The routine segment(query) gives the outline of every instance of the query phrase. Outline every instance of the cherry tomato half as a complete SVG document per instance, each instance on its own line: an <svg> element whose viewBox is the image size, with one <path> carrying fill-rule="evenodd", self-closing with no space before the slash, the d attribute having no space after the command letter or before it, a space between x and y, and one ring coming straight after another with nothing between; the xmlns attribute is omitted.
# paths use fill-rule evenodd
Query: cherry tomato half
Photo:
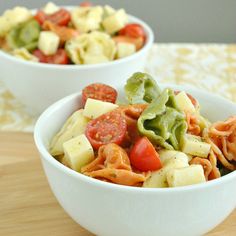
<svg viewBox="0 0 236 236"><path fill-rule="evenodd" d="M94 149L98 149L101 146L110 143L121 144L123 140L125 137L127 129L126 121L121 112L116 111L112 111L102 115L95 119L90 121L87 126L85 132L86 136L90 142Z"/></svg>
<svg viewBox="0 0 236 236"><path fill-rule="evenodd" d="M88 1L85 1L81 3L78 5L81 7L91 7L93 4L92 3Z"/></svg>
<svg viewBox="0 0 236 236"><path fill-rule="evenodd" d="M46 14L41 10L40 9L34 17L38 22L40 25L44 25L43 24L46 20L51 22L57 25L62 26L67 26L70 20L70 15L69 11L68 11L64 9L61 9L56 12L52 14L48 15Z"/></svg>
<svg viewBox="0 0 236 236"><path fill-rule="evenodd" d="M131 165L135 167L137 170L144 171L152 171L160 169L162 166L161 161L158 154L155 149L151 142L149 141L147 137L141 137L134 145L131 150L130 153L130 159Z"/></svg>
<svg viewBox="0 0 236 236"><path fill-rule="evenodd" d="M40 62L44 63L55 64L67 64L69 63L69 59L67 55L65 50L63 49L58 49L56 53L53 55L48 56L44 54L41 50L37 49L32 54L38 58Z"/></svg>
<svg viewBox="0 0 236 236"><path fill-rule="evenodd" d="M99 83L95 83L89 85L82 90L82 102L83 106L85 104L87 99L90 98L108 102L115 103L117 96L117 91L113 88L110 86L103 84Z"/></svg>
<svg viewBox="0 0 236 236"><path fill-rule="evenodd" d="M191 101L195 108L197 105L197 100L191 95L187 93L186 93L188 97ZM176 90L175 92L174 90L175 95L179 94L181 91Z"/></svg>
<svg viewBox="0 0 236 236"><path fill-rule="evenodd" d="M130 23L132 24L128 24L119 31L118 34L123 36L127 36L133 38L141 38L139 37L143 38L144 43L146 39L146 34L143 28L140 24Z"/></svg>

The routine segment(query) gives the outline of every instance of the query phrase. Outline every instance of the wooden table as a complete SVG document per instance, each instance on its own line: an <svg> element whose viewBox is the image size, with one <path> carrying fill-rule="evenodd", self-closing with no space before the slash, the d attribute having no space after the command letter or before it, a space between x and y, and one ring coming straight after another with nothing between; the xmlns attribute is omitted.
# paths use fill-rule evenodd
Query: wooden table
<svg viewBox="0 0 236 236"><path fill-rule="evenodd" d="M44 175L37 151L34 145L32 134L20 133L0 132L0 218L0 235L5 236L39 236L44 235L67 236L93 236L87 231L73 221L64 211L57 202L51 191ZM223 235L230 236L236 235L236 209L225 221L211 232L206 235L211 236L219 236Z"/></svg>

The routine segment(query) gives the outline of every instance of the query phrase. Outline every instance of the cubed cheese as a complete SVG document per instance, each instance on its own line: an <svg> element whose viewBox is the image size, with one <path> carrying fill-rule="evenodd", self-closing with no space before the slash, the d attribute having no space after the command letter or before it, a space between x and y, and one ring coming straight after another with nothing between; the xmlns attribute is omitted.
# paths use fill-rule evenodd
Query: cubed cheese
<svg viewBox="0 0 236 236"><path fill-rule="evenodd" d="M182 92L178 93L175 97L178 108L183 111L193 113L196 111L194 106L191 101L187 95L183 90Z"/></svg>
<svg viewBox="0 0 236 236"><path fill-rule="evenodd" d="M189 158L188 157L185 153L178 151L173 150L169 150L163 149L158 152L162 163L163 163L163 165L172 159L180 159L187 163L189 162Z"/></svg>
<svg viewBox="0 0 236 236"><path fill-rule="evenodd" d="M118 31L125 26L125 25L128 21L128 19L127 15L124 10L125 9L120 9L113 14L105 18L102 23L104 28L105 29L107 33L112 34Z"/></svg>
<svg viewBox="0 0 236 236"><path fill-rule="evenodd" d="M105 16L109 16L115 13L115 9L108 5L106 5L105 4L104 9Z"/></svg>
<svg viewBox="0 0 236 236"><path fill-rule="evenodd" d="M89 118L94 119L100 116L101 115L111 111L117 108L118 106L118 105L108 102L106 102L94 99L88 98L85 105L83 113L84 116Z"/></svg>
<svg viewBox="0 0 236 236"><path fill-rule="evenodd" d="M182 168L174 169L169 170L167 173L167 180L169 187L174 187L192 185L194 184L206 182L206 179L205 179L203 167L200 165L190 165L190 166Z"/></svg>
<svg viewBox="0 0 236 236"><path fill-rule="evenodd" d="M150 177L144 182L143 187L152 188L163 188L168 187L167 178L167 172L172 169L175 169L189 166L188 162L185 160L181 158L171 158L170 160L163 164L165 165L159 170L152 172Z"/></svg>
<svg viewBox="0 0 236 236"><path fill-rule="evenodd" d="M38 48L46 55L51 55L55 54L59 46L60 40L59 36L53 32L49 31L41 31L40 34L38 44Z"/></svg>
<svg viewBox="0 0 236 236"><path fill-rule="evenodd" d="M202 141L200 137L193 135L187 134L186 133L183 141L182 150L183 152L188 154L205 158L207 157L210 151L211 145L207 143Z"/></svg>
<svg viewBox="0 0 236 236"><path fill-rule="evenodd" d="M63 144L63 147L65 155L65 159L69 166L76 171L80 172L81 168L87 164L94 160L94 154L93 149L90 143L84 134L83 134L67 141Z"/></svg>
<svg viewBox="0 0 236 236"><path fill-rule="evenodd" d="M44 13L49 15L54 13L57 12L60 8L52 2L49 2L44 6L43 11Z"/></svg>
<svg viewBox="0 0 236 236"><path fill-rule="evenodd" d="M136 52L136 48L134 44L128 43L117 43L117 58L121 58L126 57Z"/></svg>

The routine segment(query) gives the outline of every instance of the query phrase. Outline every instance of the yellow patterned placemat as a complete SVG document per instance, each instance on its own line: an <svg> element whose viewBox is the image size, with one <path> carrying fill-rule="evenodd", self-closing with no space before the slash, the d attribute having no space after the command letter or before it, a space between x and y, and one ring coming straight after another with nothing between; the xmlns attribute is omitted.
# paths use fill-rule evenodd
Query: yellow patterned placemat
<svg viewBox="0 0 236 236"><path fill-rule="evenodd" d="M163 83L189 84L196 87L212 92L216 93L236 102L236 45L214 44L155 44L150 51L147 61L145 70L152 75L159 81ZM3 83L0 80L0 130L19 131L32 131L36 118L30 117L24 110L24 106L17 101L5 87Z"/></svg>

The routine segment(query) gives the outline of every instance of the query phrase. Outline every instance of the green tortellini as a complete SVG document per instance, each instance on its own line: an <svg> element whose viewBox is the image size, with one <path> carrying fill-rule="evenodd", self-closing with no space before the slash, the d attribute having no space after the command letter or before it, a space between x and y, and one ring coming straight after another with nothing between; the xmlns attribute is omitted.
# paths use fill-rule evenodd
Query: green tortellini
<svg viewBox="0 0 236 236"><path fill-rule="evenodd" d="M146 103L150 103L154 99L160 95L161 91L156 82L150 75L145 73L137 72L132 75L127 81L126 85L125 86L125 91L126 97L128 100L130 104Z"/></svg>
<svg viewBox="0 0 236 236"><path fill-rule="evenodd" d="M21 48L23 47L30 51L35 49L37 47L39 35L40 33L40 26L36 20L30 20L15 27L11 29L6 38L8 44L11 49Z"/></svg>
<svg viewBox="0 0 236 236"><path fill-rule="evenodd" d="M166 149L172 149L179 150L180 148L183 137L187 130L187 122L186 124L184 113L178 110L173 90L169 89L165 89L156 99L151 102L141 115L138 120L138 129L141 134L148 137L153 143L162 147Z"/></svg>

